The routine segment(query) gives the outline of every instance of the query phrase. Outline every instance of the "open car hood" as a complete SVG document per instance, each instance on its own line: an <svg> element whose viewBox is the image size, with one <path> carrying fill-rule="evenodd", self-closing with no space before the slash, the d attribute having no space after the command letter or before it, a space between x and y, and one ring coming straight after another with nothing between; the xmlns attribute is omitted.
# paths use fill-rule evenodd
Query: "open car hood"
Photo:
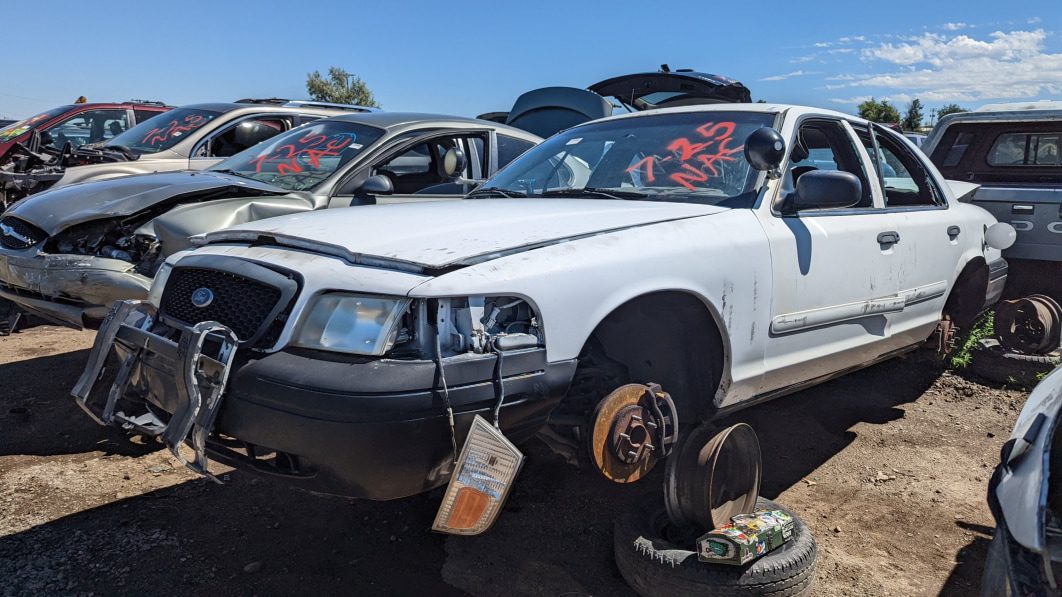
<svg viewBox="0 0 1062 597"><path fill-rule="evenodd" d="M433 202L369 206L309 212L248 223L206 235L206 242L242 241L295 247L338 256L352 262L419 271L440 269L477 263L559 242L645 225L718 213L727 210L720 207L679 203L586 199L479 199L453 202Z"/></svg>
<svg viewBox="0 0 1062 597"><path fill-rule="evenodd" d="M723 76L697 72L687 69L671 71L664 64L660 71L619 76L591 85L587 90L570 87L547 87L529 91L518 97L510 111L484 113L477 117L523 129L545 138L572 126L612 115L614 105L606 98L615 97L632 110L637 111L663 107L731 102L744 103L752 102L750 92L743 84Z"/></svg>
<svg viewBox="0 0 1062 597"><path fill-rule="evenodd" d="M686 69L671 71L661 69L661 71L627 75L611 78L591 85L588 89L604 97L615 97L634 109L643 110L656 108L698 104L731 102L744 103L751 102L750 90L741 83L723 76L698 72Z"/></svg>
<svg viewBox="0 0 1062 597"><path fill-rule="evenodd" d="M150 209L170 200L183 199L200 195L204 198L227 196L281 195L288 193L277 187L253 180L212 172L191 172L185 171L140 175L71 185L45 191L28 197L14 204L5 214L25 221L52 235L71 226L90 221L133 215Z"/></svg>

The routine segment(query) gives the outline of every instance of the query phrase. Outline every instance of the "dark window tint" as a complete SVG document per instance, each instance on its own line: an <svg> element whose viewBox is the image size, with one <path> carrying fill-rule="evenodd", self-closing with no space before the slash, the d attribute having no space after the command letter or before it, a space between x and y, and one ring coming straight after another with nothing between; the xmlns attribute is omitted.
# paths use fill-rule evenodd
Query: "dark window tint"
<svg viewBox="0 0 1062 597"><path fill-rule="evenodd" d="M134 113L136 119L136 123L139 124L153 117L163 113L162 111L142 110L136 110L135 108Z"/></svg>
<svg viewBox="0 0 1062 597"><path fill-rule="evenodd" d="M197 151L196 157L230 157L274 136L290 128L288 124L284 119L274 118L261 118L244 120L225 129L210 139L207 145Z"/></svg>
<svg viewBox="0 0 1062 597"><path fill-rule="evenodd" d="M507 136L502 134L497 134L498 152L498 165L499 169L503 167L533 147L534 144L525 140Z"/></svg>
<svg viewBox="0 0 1062 597"><path fill-rule="evenodd" d="M1060 164L1060 140L1061 132L1031 134L1019 133L1007 133L998 136L989 152L987 162L993 166L1056 166Z"/></svg>
<svg viewBox="0 0 1062 597"><path fill-rule="evenodd" d="M944 157L942 163L943 167L952 167L958 165L975 138L974 133L962 132L955 136L954 141Z"/></svg>

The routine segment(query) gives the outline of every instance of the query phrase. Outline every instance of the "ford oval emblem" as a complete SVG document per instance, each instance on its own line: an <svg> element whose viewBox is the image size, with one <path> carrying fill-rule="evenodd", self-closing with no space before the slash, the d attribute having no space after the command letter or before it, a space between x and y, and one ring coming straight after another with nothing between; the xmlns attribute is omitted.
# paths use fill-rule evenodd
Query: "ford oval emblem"
<svg viewBox="0 0 1062 597"><path fill-rule="evenodd" d="M214 301L215 296L212 290L208 288L202 287L194 291L191 296L191 301L194 306L198 308L204 308L210 305Z"/></svg>

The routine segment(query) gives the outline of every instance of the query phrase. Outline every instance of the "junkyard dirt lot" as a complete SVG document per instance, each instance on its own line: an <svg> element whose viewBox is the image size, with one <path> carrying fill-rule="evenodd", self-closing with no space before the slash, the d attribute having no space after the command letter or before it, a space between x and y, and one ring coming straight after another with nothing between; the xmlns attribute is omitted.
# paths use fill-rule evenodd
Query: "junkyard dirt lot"
<svg viewBox="0 0 1062 597"><path fill-rule="evenodd" d="M45 326L0 339L0 572L2 594L272 594L309 593L473 595L630 595L613 563L611 521L633 498L659 489L661 470L630 488L566 466L536 443L527 447L530 457L497 525L483 537L445 537L428 532L439 500L439 492L390 503L355 502L309 495L242 473L231 473L225 486L195 478L155 443L132 442L116 430L97 427L75 406L68 392L82 368L93 335ZM816 595L971 594L977 587L992 522L984 497L987 480L1027 393L983 385L904 360L895 360L747 411L739 417L756 427L765 451L764 494L792 508L808 522L820 544Z"/></svg>

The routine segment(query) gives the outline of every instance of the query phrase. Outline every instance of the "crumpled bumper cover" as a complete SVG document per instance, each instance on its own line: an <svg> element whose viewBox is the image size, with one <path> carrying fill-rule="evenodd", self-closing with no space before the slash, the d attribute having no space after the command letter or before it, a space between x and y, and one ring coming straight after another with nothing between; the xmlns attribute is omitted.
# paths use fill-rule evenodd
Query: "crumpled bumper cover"
<svg viewBox="0 0 1062 597"><path fill-rule="evenodd" d="M235 467L277 477L310 491L377 500L403 498L447 483L454 454L437 368L432 361L380 359L352 359L305 350L264 354L244 350L235 359L223 350L227 328L205 323L174 335L158 335L155 309L144 302L120 302L99 333L86 370L72 394L97 421L159 436L176 455L184 442L191 445L197 457L188 460L191 469L208 475L206 457ZM547 363L543 348L507 352L501 371L506 399L499 420L506 435L517 441L533 437L566 392L577 362ZM447 398L455 410L455 431L460 445L477 413L489 418L497 395L493 376L495 355L459 355L444 359ZM132 387L150 403L146 413L124 412L126 387ZM107 368L117 373L107 392L93 387ZM115 347L121 357L119 366L102 366Z"/></svg>
<svg viewBox="0 0 1062 597"><path fill-rule="evenodd" d="M147 298L152 279L134 272L134 265L125 261L94 256L76 255L56 255L41 253L33 249L26 251L13 251L0 249L0 297L14 301L25 309L79 328L90 322L98 321L105 316L111 304L118 300L142 300Z"/></svg>

